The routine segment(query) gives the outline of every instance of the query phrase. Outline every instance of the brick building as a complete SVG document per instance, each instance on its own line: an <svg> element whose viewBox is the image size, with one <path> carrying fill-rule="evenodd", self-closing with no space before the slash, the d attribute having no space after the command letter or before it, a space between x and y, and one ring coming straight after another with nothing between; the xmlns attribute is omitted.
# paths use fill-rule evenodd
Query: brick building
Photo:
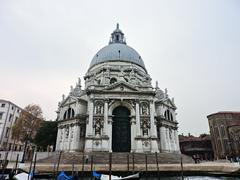
<svg viewBox="0 0 240 180"><path fill-rule="evenodd" d="M214 154L215 159L222 159L227 157L225 156L239 156L240 154L240 112L236 112L224 111L225 112L220 112L212 114L211 114L207 116L209 124L210 132L212 139Z"/></svg>
<svg viewBox="0 0 240 180"><path fill-rule="evenodd" d="M194 156L199 158L199 160L213 160L213 152L210 135L205 134L201 135L198 137L193 136L189 134L188 136L180 135L179 136L180 149L181 153L192 157Z"/></svg>

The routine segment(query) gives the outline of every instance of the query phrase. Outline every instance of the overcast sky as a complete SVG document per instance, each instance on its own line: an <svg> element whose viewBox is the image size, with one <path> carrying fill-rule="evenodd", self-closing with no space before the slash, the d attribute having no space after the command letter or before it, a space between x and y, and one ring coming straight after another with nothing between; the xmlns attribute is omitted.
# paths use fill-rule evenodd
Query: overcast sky
<svg viewBox="0 0 240 180"><path fill-rule="evenodd" d="M10 100L22 108L31 103L39 104L43 110L45 118L55 120L57 105L61 98L62 94L69 94L70 85L75 85L78 77L83 78L95 53L109 42L110 35L115 28L118 21L121 29L125 34L127 44L137 50L143 59L148 72L153 79L152 83L154 87L157 79L161 89L168 88L170 97L174 97L177 108L177 117L179 124L179 133L191 133L195 135L209 132L206 115L220 111L240 111L240 0L147 0L123 0L119 1L111 0L78 0L74 1L56 0L0 0L0 99Z"/></svg>

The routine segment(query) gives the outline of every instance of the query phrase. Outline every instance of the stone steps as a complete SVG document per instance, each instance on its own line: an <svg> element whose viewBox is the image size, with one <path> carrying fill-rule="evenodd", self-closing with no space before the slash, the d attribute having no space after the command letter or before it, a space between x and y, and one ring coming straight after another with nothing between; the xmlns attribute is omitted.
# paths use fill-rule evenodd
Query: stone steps
<svg viewBox="0 0 240 180"><path fill-rule="evenodd" d="M84 160L86 163L86 157L88 157L88 164L90 164L91 158L92 156L93 158L93 164L109 164L109 154L111 153L106 152L93 152L89 153L77 152L65 152L61 154L60 164L82 164L83 162L83 157L84 155ZM137 164L145 164L146 162L146 155L147 157L147 163L150 164L156 164L156 154L154 153L153 153L122 153L115 152L110 154L112 155L112 164L127 164L127 157L129 157L129 163L132 164L133 162L133 155L134 157L134 163ZM181 154L169 153L157 153L158 164L171 164L180 163ZM56 153L56 154L45 159L40 160L37 162L42 163L52 163L52 164L57 162L59 157L59 153ZM185 155L182 155L183 163L193 163L193 162L192 158Z"/></svg>

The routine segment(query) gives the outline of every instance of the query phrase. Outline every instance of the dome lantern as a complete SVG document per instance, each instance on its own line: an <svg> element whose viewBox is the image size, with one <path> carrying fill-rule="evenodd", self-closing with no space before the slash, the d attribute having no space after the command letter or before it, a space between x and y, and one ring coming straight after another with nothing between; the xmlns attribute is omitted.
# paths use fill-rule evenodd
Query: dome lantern
<svg viewBox="0 0 240 180"><path fill-rule="evenodd" d="M111 37L109 43L110 44L117 43L126 44L125 37L124 38L124 33L121 33L123 32L119 29L119 25L118 22L116 28L111 35Z"/></svg>

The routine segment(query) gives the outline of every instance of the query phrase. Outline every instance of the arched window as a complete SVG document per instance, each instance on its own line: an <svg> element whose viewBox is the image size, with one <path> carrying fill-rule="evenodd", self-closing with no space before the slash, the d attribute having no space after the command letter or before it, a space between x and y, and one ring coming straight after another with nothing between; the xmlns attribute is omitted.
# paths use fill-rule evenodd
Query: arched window
<svg viewBox="0 0 240 180"><path fill-rule="evenodd" d="M173 117L172 113L168 110L166 110L164 114L165 119L168 120L173 121Z"/></svg>
<svg viewBox="0 0 240 180"><path fill-rule="evenodd" d="M110 80L110 84L112 84L118 81L117 80L116 78L111 78Z"/></svg>
<svg viewBox="0 0 240 180"><path fill-rule="evenodd" d="M75 115L75 113L73 109L72 108L68 108L67 112L66 110L63 117L63 119L69 119L74 117Z"/></svg>

